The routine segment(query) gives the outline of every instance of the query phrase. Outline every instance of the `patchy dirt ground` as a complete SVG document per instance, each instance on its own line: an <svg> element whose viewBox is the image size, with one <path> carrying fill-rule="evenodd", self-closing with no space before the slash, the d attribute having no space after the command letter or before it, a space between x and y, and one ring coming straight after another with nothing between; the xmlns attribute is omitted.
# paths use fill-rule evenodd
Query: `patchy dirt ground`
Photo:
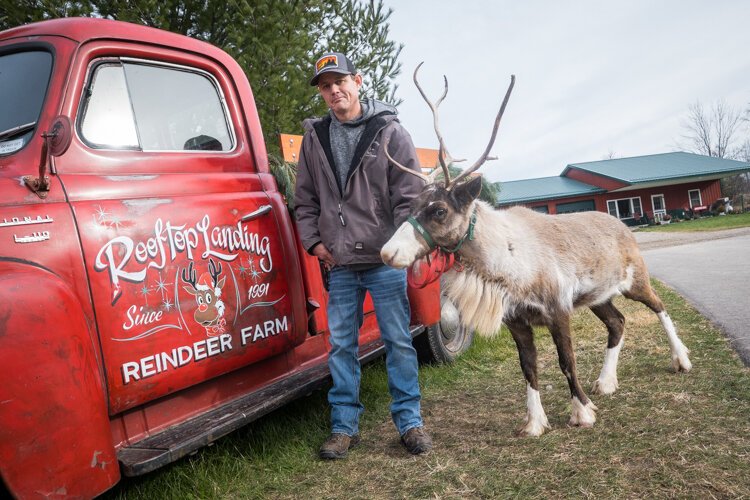
<svg viewBox="0 0 750 500"><path fill-rule="evenodd" d="M750 227L731 229L713 231L687 232L644 232L636 231L634 234L641 250L645 250L687 244L709 240L713 240L731 237L739 235L750 235Z"/></svg>

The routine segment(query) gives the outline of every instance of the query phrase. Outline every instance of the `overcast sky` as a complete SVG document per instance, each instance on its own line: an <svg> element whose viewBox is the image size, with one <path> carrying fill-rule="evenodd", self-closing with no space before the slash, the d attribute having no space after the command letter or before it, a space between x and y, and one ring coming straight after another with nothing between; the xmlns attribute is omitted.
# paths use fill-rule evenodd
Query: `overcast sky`
<svg viewBox="0 0 750 500"><path fill-rule="evenodd" d="M384 0L394 11L390 21L390 38L404 44L398 94L404 101L399 108L400 119L410 132L417 147L438 148L430 112L411 81L413 70L420 61L425 61L419 75L421 84L433 101L440 96L443 86L442 74L447 76L450 90L440 109L441 131L452 156L474 162L484 149L512 73L518 78L492 152L499 160L487 163L480 169L492 182L558 175L567 164L601 160L612 152L617 158L676 151L689 105L700 100L706 107L720 100L743 110L750 104L750 0L512 1Z"/></svg>

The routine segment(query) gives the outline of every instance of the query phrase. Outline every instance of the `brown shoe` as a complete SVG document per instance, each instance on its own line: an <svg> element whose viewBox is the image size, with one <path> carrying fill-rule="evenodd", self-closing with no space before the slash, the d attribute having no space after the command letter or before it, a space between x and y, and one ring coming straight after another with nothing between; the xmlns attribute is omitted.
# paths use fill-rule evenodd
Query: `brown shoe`
<svg viewBox="0 0 750 500"><path fill-rule="evenodd" d="M401 436L401 442L405 447L409 453L416 455L426 453L432 449L432 440L423 427L416 427L408 430L405 434Z"/></svg>
<svg viewBox="0 0 750 500"><path fill-rule="evenodd" d="M328 460L345 458L349 449L355 447L360 441L359 435L349 436L342 433L332 433L329 437L322 445L319 451L319 458Z"/></svg>

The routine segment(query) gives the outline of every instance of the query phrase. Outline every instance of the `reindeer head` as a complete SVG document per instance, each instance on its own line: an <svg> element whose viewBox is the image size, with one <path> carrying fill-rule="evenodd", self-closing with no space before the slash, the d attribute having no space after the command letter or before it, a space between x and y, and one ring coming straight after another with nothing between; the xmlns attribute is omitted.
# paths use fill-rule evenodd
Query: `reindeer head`
<svg viewBox="0 0 750 500"><path fill-rule="evenodd" d="M190 285L182 288L195 297L198 307L194 313L194 319L206 329L209 336L217 335L225 332L223 318L225 307L221 297L221 292L226 278L217 279L221 273L221 264L216 265L213 260L209 258L209 271L201 275L200 279L196 281L196 274L191 261L188 268L182 270L182 280Z"/></svg>
<svg viewBox="0 0 750 500"><path fill-rule="evenodd" d="M381 257L385 263L393 267L402 268L410 266L415 261L438 247L449 253L457 251L467 238L472 236L475 219L474 210L474 202L481 192L481 177L468 177L489 159L496 159L488 156L496 137L499 126L515 82L515 76L511 76L511 81L500 109L496 117L490 141L481 157L470 167L451 180L448 165L452 162L458 162L464 160L453 160L448 152L438 126L438 107L448 93L448 83L446 77L444 92L434 105L426 96L417 79L417 74L422 62L415 70L413 77L416 86L433 113L434 128L439 142L439 159L441 170L435 169L429 176L407 168L393 159L388 152L388 142L384 144L385 153L391 163L400 168L425 180L426 184L422 192L411 204L411 214L407 222L403 223L381 250ZM443 182L437 182L437 175L442 172L444 177Z"/></svg>

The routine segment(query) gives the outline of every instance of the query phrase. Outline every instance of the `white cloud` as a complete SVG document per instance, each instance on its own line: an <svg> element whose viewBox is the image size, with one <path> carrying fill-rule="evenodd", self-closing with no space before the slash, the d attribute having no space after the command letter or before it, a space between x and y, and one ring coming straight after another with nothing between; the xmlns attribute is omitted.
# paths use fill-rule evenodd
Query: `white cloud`
<svg viewBox="0 0 750 500"><path fill-rule="evenodd" d="M558 175L568 163L599 160L611 151L618 156L634 156L674 150L688 106L697 100L709 105L719 100L743 109L750 104L750 28L750 3L741 0L714 2L692 0L536 2L500 1L469 1L385 0L395 10L390 20L391 38L405 44L402 54L403 74L397 79L401 99L400 116L418 147L437 147L431 115L410 79L418 62L426 61L420 72L420 83L434 100L442 93L443 73L449 78L450 91L440 110L441 129L452 155L474 161L484 149L511 73L517 75L517 83L492 153L501 158L481 168L492 181Z"/></svg>

